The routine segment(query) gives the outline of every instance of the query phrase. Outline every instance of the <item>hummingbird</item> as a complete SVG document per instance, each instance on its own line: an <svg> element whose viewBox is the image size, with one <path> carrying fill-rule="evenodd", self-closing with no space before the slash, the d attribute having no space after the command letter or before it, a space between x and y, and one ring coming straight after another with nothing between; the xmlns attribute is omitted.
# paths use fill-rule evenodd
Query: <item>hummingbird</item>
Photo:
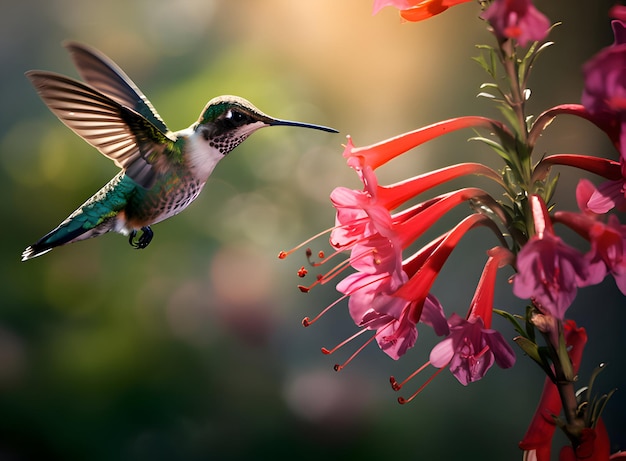
<svg viewBox="0 0 626 461"><path fill-rule="evenodd" d="M244 98L228 95L215 97L206 104L197 121L187 128L179 131L170 131L150 102L119 66L97 49L71 41L64 43L83 82L52 72L33 70L25 74L49 109L69 128L122 169L119 173L50 232L24 250L22 262L37 257L59 246L113 232L128 236L129 244L137 249L147 248L153 237L152 225L180 213L196 199L219 161L260 128L271 126L294 126L336 133L335 129L324 126L273 118L262 112Z"/></svg>

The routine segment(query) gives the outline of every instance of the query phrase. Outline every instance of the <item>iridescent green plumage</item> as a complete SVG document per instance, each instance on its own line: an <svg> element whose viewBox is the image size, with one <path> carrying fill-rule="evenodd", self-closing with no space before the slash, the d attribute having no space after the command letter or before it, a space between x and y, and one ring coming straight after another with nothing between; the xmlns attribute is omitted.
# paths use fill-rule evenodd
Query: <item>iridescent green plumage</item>
<svg viewBox="0 0 626 461"><path fill-rule="evenodd" d="M30 259L50 251L54 247L89 238L112 231L131 236L129 242L137 248L146 248L153 235L150 225L171 217L184 209L198 196L217 163L228 153L260 127L280 125L305 127L331 132L337 131L321 126L275 119L264 114L243 98L232 96L216 97L206 105L197 122L186 129L175 132L170 131L151 104L138 88L118 66L98 51L81 44L69 42L65 45L85 83L52 72L32 71L25 73L44 101L63 123L122 168L121 172L58 226L24 251L21 260ZM138 241L133 240L138 230L144 231Z"/></svg>

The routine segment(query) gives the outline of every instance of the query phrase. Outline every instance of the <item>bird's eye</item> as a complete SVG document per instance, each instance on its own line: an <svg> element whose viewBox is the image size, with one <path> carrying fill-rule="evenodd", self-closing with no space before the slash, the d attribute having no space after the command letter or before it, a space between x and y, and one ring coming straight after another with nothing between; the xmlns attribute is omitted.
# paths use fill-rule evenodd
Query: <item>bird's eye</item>
<svg viewBox="0 0 626 461"><path fill-rule="evenodd" d="M226 112L225 117L225 118L233 121L234 122L240 122L244 120L245 118L244 114L236 110L231 109Z"/></svg>

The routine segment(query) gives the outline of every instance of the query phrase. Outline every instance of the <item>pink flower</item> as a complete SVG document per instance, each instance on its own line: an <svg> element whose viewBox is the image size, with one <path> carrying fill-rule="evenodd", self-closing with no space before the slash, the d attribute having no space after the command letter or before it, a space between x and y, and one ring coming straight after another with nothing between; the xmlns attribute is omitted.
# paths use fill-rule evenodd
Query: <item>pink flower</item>
<svg viewBox="0 0 626 461"><path fill-rule="evenodd" d="M495 361L502 368L509 368L515 363L515 356L513 350L505 341L500 333L495 330L485 328L483 321L479 316L470 320L466 320L453 313L449 321L451 334L431 350L430 361L434 367L441 368L448 366L453 374L461 384L466 385L482 378Z"/></svg>
<svg viewBox="0 0 626 461"><path fill-rule="evenodd" d="M372 311L370 320L366 318L365 324L369 328L377 330L376 335L376 339L381 349L389 356L395 360L399 359L403 355L414 345L418 335L417 326L408 316L400 314L396 317L383 315ZM440 336L449 332L442 306L439 302L433 295L429 294L424 302L423 313L420 322L432 327L436 334ZM410 303L404 301L404 310L412 309Z"/></svg>
<svg viewBox="0 0 626 461"><path fill-rule="evenodd" d="M617 285L621 292L626 296L626 226L621 225L618 219L615 215L611 215L607 224L597 222L590 230L589 236L592 245L589 259L590 263L590 273L598 272L600 275L603 265L613 275ZM600 281L603 279L598 276L596 280Z"/></svg>
<svg viewBox="0 0 626 461"><path fill-rule="evenodd" d="M596 213L602 214L616 207L622 211L626 210L626 23L622 14L617 14L621 18L611 22L614 34L614 43L600 51L584 65L583 69L585 81L585 86L582 96L581 101L586 109L607 127L618 126L619 136L616 145L620 151L621 177L615 178L600 185L590 198L588 205L589 209ZM613 8L613 14L618 13L622 10ZM613 127L606 132L612 137Z"/></svg>
<svg viewBox="0 0 626 461"><path fill-rule="evenodd" d="M576 296L578 287L583 285L588 276L588 263L578 251L568 246L554 233L545 204L540 197L534 195L529 198L535 225L535 233L519 252L516 260L517 270L513 284L513 293L523 299L532 299L542 311L562 320L566 311Z"/></svg>
<svg viewBox="0 0 626 461"><path fill-rule="evenodd" d="M373 235L383 229L390 227L391 221L389 210L385 207L385 203L378 200L379 185L375 174L371 168L365 166L359 173L364 185L364 190L360 191L339 187L333 190L330 197L333 204L337 211L334 230L332 230L330 240L332 246L338 249L346 249L358 241Z"/></svg>
<svg viewBox="0 0 626 461"><path fill-rule="evenodd" d="M596 219L593 215L559 211L554 214L555 221L565 224L591 243L591 250L584 256L588 263L588 276L584 282L585 285L593 285L601 282L608 273L612 274L620 291L626 295L626 226L622 225L615 215L610 215L606 224Z"/></svg>
<svg viewBox="0 0 626 461"><path fill-rule="evenodd" d="M496 247L489 251L489 257L471 303L467 321L454 313L449 321L451 334L431 350L430 359L431 364L438 368L449 366L451 371L460 383L464 385L481 379L495 361L501 368L509 368L515 363L515 356L512 349L497 331L490 329L491 325L495 284L497 270L501 267L512 262L513 256L508 250L502 247Z"/></svg>
<svg viewBox="0 0 626 461"><path fill-rule="evenodd" d="M613 20L612 25L615 39L613 44L601 50L584 65L583 70L585 81L585 86L582 97L582 104L593 114L605 112L611 114L622 115L626 107L626 70L624 66L626 59L626 24L619 20Z"/></svg>
<svg viewBox="0 0 626 461"><path fill-rule="evenodd" d="M595 213L602 214L606 213L614 208L616 208L621 211L626 211L626 180L624 179L613 181L608 181L601 184L594 190L587 203L586 208Z"/></svg>
<svg viewBox="0 0 626 461"><path fill-rule="evenodd" d="M575 167L601 176L609 180L596 188L587 179L578 183L576 194L577 202L581 211L599 214L603 214L614 208L621 210L626 210L626 161L616 162L608 159L578 154L555 154L544 158L538 163L533 174L533 181L543 180L553 165L565 165ZM605 130L613 137L614 131L609 124L603 124L599 118L590 118L600 128Z"/></svg>
<svg viewBox="0 0 626 461"><path fill-rule="evenodd" d="M489 22L499 40L516 39L519 44L524 46L530 41L538 41L542 40L547 36L550 26L549 19L536 9L530 0L494 0L487 10L480 16Z"/></svg>

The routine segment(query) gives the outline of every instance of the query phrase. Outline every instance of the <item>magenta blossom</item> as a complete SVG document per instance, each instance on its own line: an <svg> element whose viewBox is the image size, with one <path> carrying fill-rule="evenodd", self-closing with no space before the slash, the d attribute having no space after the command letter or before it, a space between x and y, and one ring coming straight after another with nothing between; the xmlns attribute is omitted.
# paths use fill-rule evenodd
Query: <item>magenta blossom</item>
<svg viewBox="0 0 626 461"><path fill-rule="evenodd" d="M619 140L616 144L620 151L620 158L622 177L601 184L592 195L588 203L588 207L591 211L601 214L613 209L626 210L626 23L623 18L611 21L615 39L613 44L603 49L587 62L583 67L585 86L582 96L581 101L585 108L606 126L614 126L619 127Z"/></svg>
<svg viewBox="0 0 626 461"><path fill-rule="evenodd" d="M545 39L548 33L550 25L548 18L536 9L530 0L494 0L487 10L480 16L488 21L493 28L496 35L500 40L515 39L520 45L524 46L531 41L539 41Z"/></svg>
<svg viewBox="0 0 626 461"><path fill-rule="evenodd" d="M566 311L576 296L578 286L584 286L589 274L588 263L580 252L568 246L554 233L545 204L540 197L533 195L530 199L536 233L523 247L518 254L516 263L518 272L515 276L513 284L513 293L523 299L532 299L543 312L562 320Z"/></svg>
<svg viewBox="0 0 626 461"><path fill-rule="evenodd" d="M622 225L614 214L609 217L607 223L601 222L594 215L561 211L557 211L554 216L555 221L560 222L566 225L590 242L591 250L584 256L588 262L589 275L585 281L585 285L593 285L601 282L609 272L614 277L617 285L621 292L626 294L626 226Z"/></svg>
<svg viewBox="0 0 626 461"><path fill-rule="evenodd" d="M626 295L626 226L620 224L619 219L614 215L610 215L607 225L599 222L590 229L590 237L592 248L590 254L590 269L598 268L597 272L601 272L603 267L614 276L617 285L621 292ZM590 270L591 274L595 271Z"/></svg>
<svg viewBox="0 0 626 461"><path fill-rule="evenodd" d="M509 368L515 363L515 356L513 350L505 341L500 333L495 330L486 328L481 317L475 317L470 320L465 320L456 314L452 314L449 323L451 333L448 337L434 347L431 352L430 357L431 364L438 368L449 366L452 373L462 385L466 385L482 378L495 361L502 368Z"/></svg>
<svg viewBox="0 0 626 461"><path fill-rule="evenodd" d="M464 385L481 379L495 361L501 368L509 368L515 363L515 356L511 348L497 331L490 329L492 319L493 301L496 277L498 269L512 262L513 256L505 247L496 247L488 251L489 257L477 286L475 294L471 302L467 320L461 318L455 314L450 318L449 325L451 332L450 336L437 345L430 354L431 365L440 368L448 366L455 377Z"/></svg>
<svg viewBox="0 0 626 461"><path fill-rule="evenodd" d="M584 65L583 69L585 81L585 86L581 100L586 109L593 114L604 112L621 116L626 108L626 69L624 65L626 61L626 24L619 20L613 20L612 25L615 39L613 44L600 51Z"/></svg>

